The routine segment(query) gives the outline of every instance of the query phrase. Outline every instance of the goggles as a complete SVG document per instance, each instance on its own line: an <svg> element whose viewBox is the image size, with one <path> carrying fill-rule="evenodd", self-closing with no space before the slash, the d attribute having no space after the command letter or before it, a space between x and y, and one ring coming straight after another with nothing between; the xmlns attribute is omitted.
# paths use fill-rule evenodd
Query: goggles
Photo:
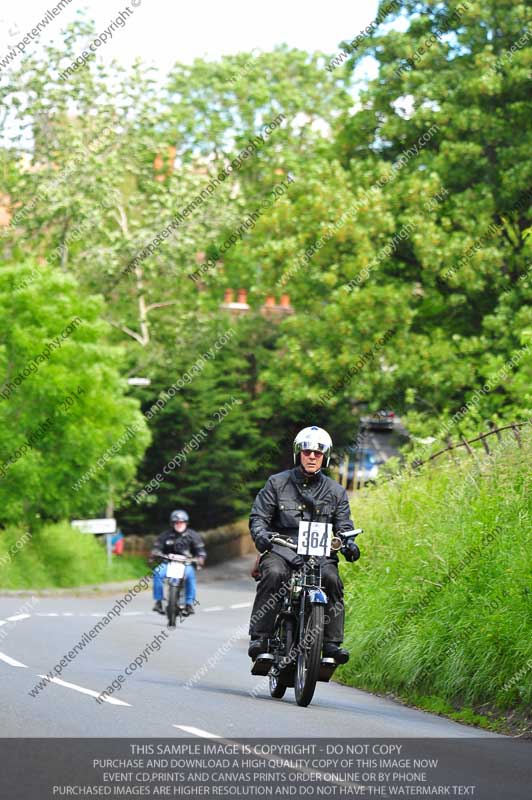
<svg viewBox="0 0 532 800"><path fill-rule="evenodd" d="M329 449L329 445L313 441L306 441L298 442L296 446L296 451L300 451L311 450L322 453L326 453Z"/></svg>

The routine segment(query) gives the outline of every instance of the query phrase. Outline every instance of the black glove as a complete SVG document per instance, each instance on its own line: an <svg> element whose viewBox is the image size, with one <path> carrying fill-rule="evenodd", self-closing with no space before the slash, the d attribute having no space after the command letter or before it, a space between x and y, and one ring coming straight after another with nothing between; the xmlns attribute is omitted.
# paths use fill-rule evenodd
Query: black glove
<svg viewBox="0 0 532 800"><path fill-rule="evenodd" d="M349 539L346 543L341 549L342 553L348 562L353 562L357 561L360 557L360 551L356 543L353 539Z"/></svg>
<svg viewBox="0 0 532 800"><path fill-rule="evenodd" d="M254 539L254 542L257 549L260 553L264 553L272 549L273 545L271 541L270 536L266 533L257 533Z"/></svg>
<svg viewBox="0 0 532 800"><path fill-rule="evenodd" d="M295 569L299 569L304 565L305 561L303 555L297 554L295 554L293 559L291 562L291 566Z"/></svg>
<svg viewBox="0 0 532 800"><path fill-rule="evenodd" d="M163 555L161 551L157 550L152 550L148 558L148 564L151 566L158 566L159 563L162 556Z"/></svg>

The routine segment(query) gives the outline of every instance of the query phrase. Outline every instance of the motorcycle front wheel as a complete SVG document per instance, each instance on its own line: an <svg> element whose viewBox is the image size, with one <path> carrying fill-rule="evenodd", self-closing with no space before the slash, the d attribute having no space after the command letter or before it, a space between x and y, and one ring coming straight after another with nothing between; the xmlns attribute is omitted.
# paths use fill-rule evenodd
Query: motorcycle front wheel
<svg viewBox="0 0 532 800"><path fill-rule="evenodd" d="M313 697L319 673L323 640L324 618L324 606L319 604L309 606L303 628L299 630L298 641L298 653L296 665L296 672L294 685L296 701L299 706L305 707L309 705Z"/></svg>
<svg viewBox="0 0 532 800"><path fill-rule="evenodd" d="M169 588L167 608L168 626L172 628L176 626L176 621L178 601L178 591L179 587L173 584L170 584Z"/></svg>

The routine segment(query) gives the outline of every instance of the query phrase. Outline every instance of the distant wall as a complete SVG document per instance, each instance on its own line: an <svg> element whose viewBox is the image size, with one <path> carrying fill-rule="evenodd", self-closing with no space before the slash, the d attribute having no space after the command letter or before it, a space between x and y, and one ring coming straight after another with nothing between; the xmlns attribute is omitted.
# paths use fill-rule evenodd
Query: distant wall
<svg viewBox="0 0 532 800"><path fill-rule="evenodd" d="M229 559L256 552L249 531L247 518L221 527L200 532L207 548L209 566ZM135 555L148 558L155 536L151 535L142 536L138 535L125 535L124 554L129 555Z"/></svg>

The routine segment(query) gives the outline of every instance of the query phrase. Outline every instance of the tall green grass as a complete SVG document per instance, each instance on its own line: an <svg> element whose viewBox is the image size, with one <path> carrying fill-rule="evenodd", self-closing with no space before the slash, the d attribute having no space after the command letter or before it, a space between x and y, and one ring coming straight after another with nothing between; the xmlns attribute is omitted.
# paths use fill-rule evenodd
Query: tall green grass
<svg viewBox="0 0 532 800"><path fill-rule="evenodd" d="M82 534L67 523L60 523L43 527L29 536L23 529L12 527L0 532L0 589L34 589L58 587L72 587L103 582L118 581L139 577L147 573L146 563L141 558L113 557L112 564L108 567L105 547L93 535Z"/></svg>
<svg viewBox="0 0 532 800"><path fill-rule="evenodd" d="M354 522L366 530L359 540L363 558L355 565L342 566L346 600L346 642L351 651L351 660L340 672L339 679L358 687L412 697L433 696L455 705L489 704L505 709L530 709L532 702L532 532L530 483L532 446L528 431L521 450L507 437L490 459L480 452L476 456L458 455L456 462L434 462L414 474L407 472L388 482L357 493L352 505Z"/></svg>

